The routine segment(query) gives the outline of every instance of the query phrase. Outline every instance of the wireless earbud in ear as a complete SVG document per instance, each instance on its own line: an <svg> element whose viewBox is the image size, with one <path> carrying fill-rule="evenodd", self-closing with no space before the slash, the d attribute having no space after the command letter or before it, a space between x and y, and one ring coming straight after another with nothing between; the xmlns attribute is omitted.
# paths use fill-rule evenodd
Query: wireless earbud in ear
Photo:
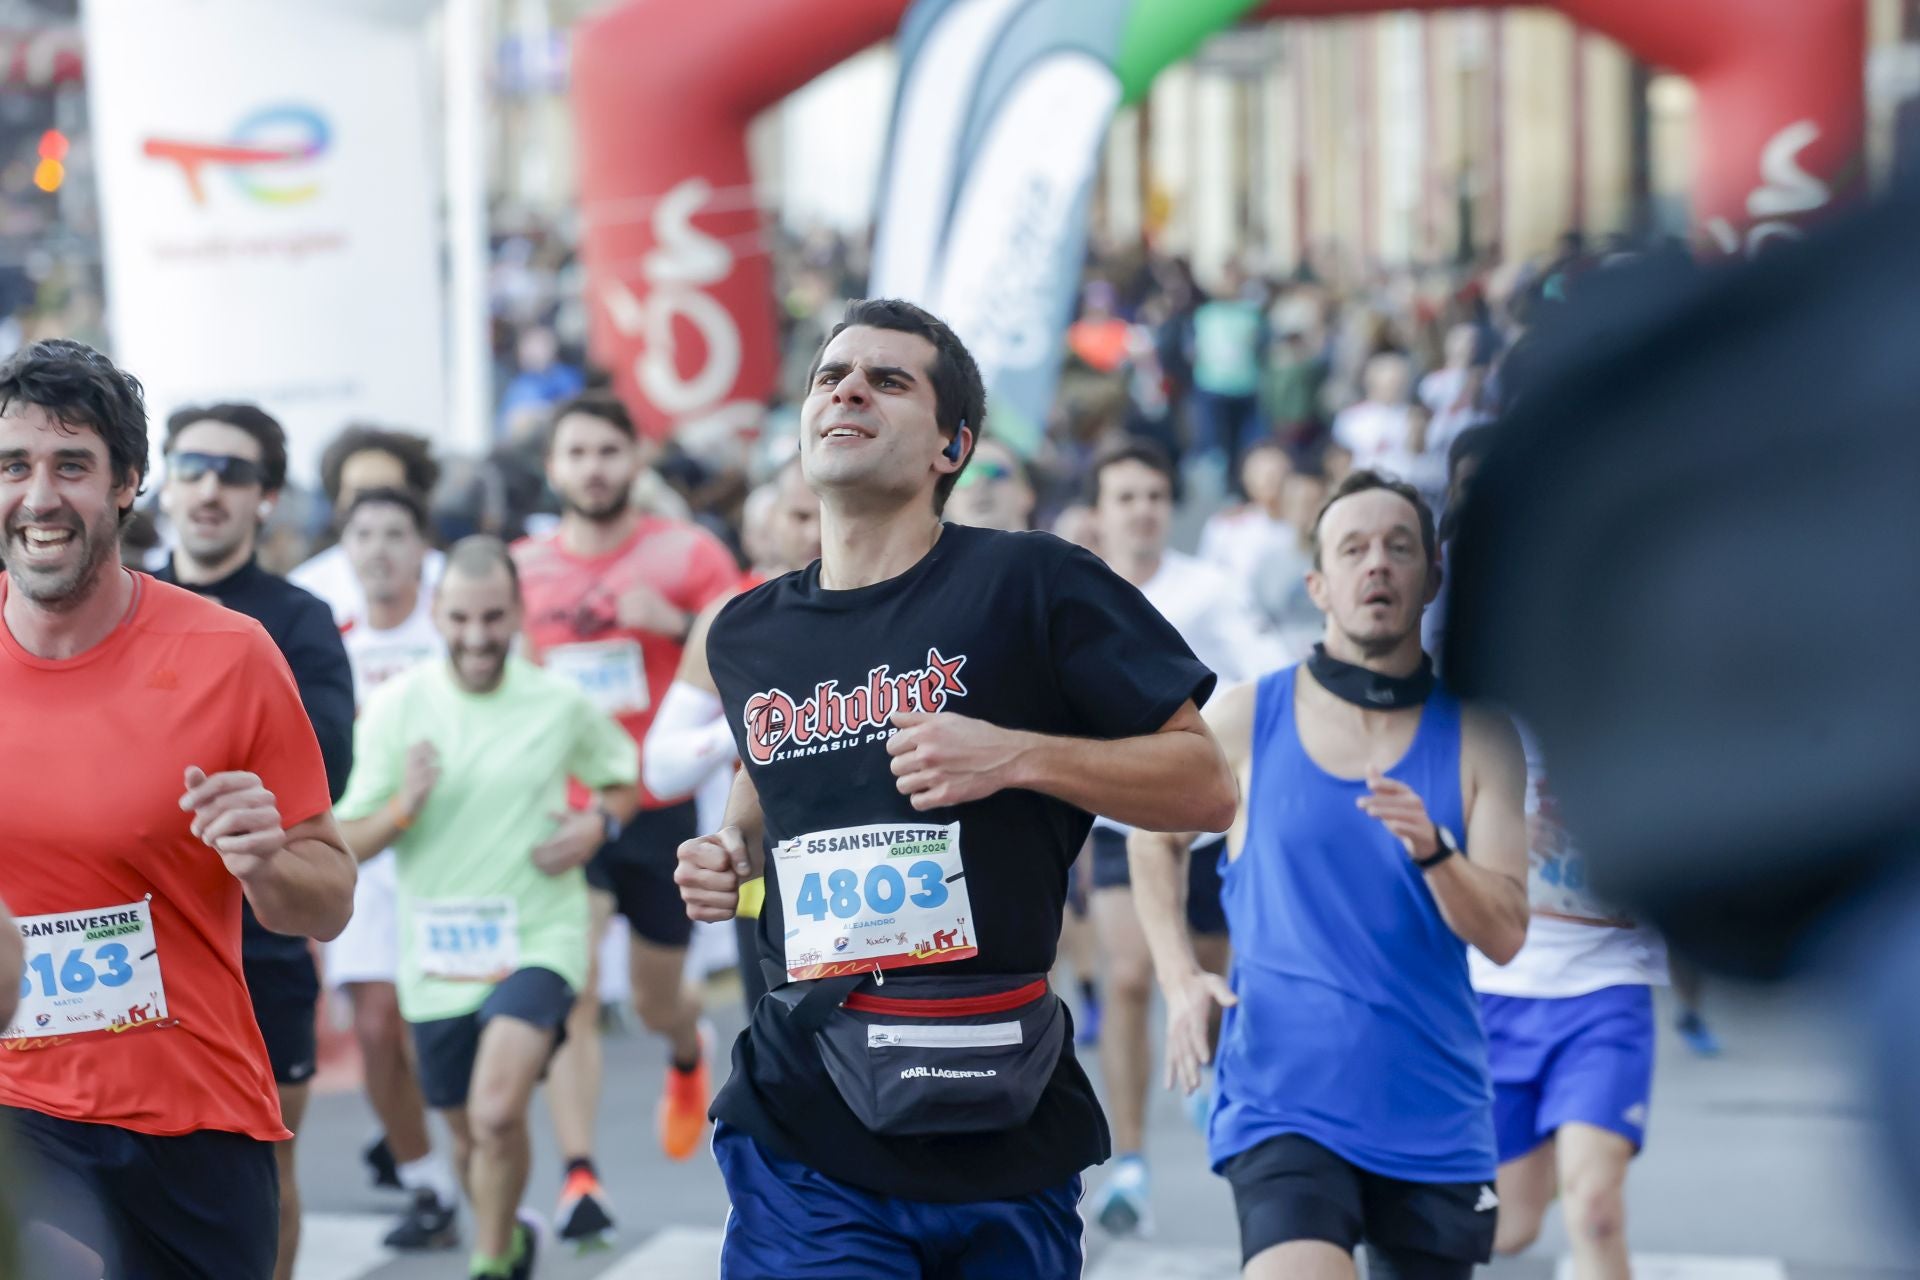
<svg viewBox="0 0 1920 1280"><path fill-rule="evenodd" d="M264 521L270 518L273 510L273 505L267 502L263 502L258 505L257 511L259 518Z"/></svg>
<svg viewBox="0 0 1920 1280"><path fill-rule="evenodd" d="M956 463L960 461L963 455L964 443L962 433L966 430L967 424L965 420L961 420L956 429L955 437L944 451L944 455L948 460Z"/></svg>

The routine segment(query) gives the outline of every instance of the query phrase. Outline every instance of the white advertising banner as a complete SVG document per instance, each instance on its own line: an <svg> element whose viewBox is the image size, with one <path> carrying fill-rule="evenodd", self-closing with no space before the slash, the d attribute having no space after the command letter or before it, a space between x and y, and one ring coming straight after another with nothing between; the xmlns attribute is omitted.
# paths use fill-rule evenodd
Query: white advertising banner
<svg viewBox="0 0 1920 1280"><path fill-rule="evenodd" d="M445 394L437 161L429 132L435 101L434 67L419 23L382 21L316 0L85 0L92 138L100 184L109 327L116 361L144 382L157 452L166 415L185 404L237 399L257 402L287 426L293 477L311 484L324 443L349 420L367 420L441 434Z"/></svg>

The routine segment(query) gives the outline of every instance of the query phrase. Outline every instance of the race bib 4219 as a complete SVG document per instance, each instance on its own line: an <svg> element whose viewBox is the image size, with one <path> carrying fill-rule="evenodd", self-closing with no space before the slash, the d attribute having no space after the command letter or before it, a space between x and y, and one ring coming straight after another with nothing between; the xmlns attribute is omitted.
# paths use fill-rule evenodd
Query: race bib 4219
<svg viewBox="0 0 1920 1280"><path fill-rule="evenodd" d="M786 971L793 980L956 961L978 954L961 849L959 823L947 825L879 824L816 832L780 842L772 851L784 911Z"/></svg>
<svg viewBox="0 0 1920 1280"><path fill-rule="evenodd" d="M167 1019L168 1011L149 901L92 910L21 917L17 922L25 945L25 965L14 1022L0 1039L52 1038L118 1032Z"/></svg>

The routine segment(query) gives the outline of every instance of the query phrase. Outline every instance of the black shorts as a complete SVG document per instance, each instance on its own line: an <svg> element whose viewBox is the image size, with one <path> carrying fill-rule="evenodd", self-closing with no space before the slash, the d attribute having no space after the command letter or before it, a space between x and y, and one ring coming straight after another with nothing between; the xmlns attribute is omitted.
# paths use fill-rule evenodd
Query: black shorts
<svg viewBox="0 0 1920 1280"><path fill-rule="evenodd" d="M1423 1183L1390 1178L1363 1170L1302 1135L1289 1134L1269 1139L1227 1161L1222 1170L1232 1186L1240 1225L1243 1264L1268 1248L1298 1240L1326 1241L1348 1251L1366 1242L1371 1275L1414 1280L1450 1280L1470 1276L1473 1266L1491 1259L1497 1216L1497 1199L1489 1182Z"/></svg>
<svg viewBox="0 0 1920 1280"><path fill-rule="evenodd" d="M161 1138L107 1125L52 1118L35 1112L0 1106L0 1141L5 1143L4 1207L27 1221L46 1224L103 1257L107 1280L270 1280L274 1270L279 1231L279 1192L273 1144L218 1130ZM64 1280L73 1273L52 1260L30 1254L18 1274L22 1280Z"/></svg>
<svg viewBox="0 0 1920 1280"><path fill-rule="evenodd" d="M484 1025L495 1016L509 1016L553 1032L555 1051L565 1039L565 1023L575 999L575 991L561 976L549 969L532 967L517 970L498 983L476 1011L459 1016L409 1024L416 1051L419 1080L424 1098L431 1107L442 1110L465 1107Z"/></svg>
<svg viewBox="0 0 1920 1280"><path fill-rule="evenodd" d="M1223 845L1217 841L1210 841L1190 851L1188 859L1188 885L1186 912L1191 932L1202 935L1226 935L1229 931L1221 899L1221 879L1217 868ZM1130 886L1126 835L1110 828L1096 827L1092 833L1092 879L1095 890Z"/></svg>
<svg viewBox="0 0 1920 1280"><path fill-rule="evenodd" d="M317 1013L320 988L317 970L310 953L304 953L296 960L245 960L242 965L255 1018L265 1043L276 1083L286 1085L308 1083L317 1069Z"/></svg>
<svg viewBox="0 0 1920 1280"><path fill-rule="evenodd" d="M638 812L617 838L600 849L586 867L587 883L614 896L617 911L642 939L659 946L685 948L692 936L692 923L673 877L679 846L699 834L696 806L692 800L662 808Z"/></svg>

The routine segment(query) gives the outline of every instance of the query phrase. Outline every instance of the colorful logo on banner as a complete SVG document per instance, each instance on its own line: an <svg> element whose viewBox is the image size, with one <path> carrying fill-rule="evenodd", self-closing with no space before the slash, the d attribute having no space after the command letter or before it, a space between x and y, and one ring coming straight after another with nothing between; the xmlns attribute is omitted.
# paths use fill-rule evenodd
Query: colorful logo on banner
<svg viewBox="0 0 1920 1280"><path fill-rule="evenodd" d="M156 137L147 138L142 149L145 156L178 166L196 205L206 204L205 174L210 168L224 171L240 193L257 202L272 205L294 205L313 199L321 186L311 175L312 166L331 146L331 129L320 112L302 105L282 104L260 108L241 120L227 141L215 143Z"/></svg>

